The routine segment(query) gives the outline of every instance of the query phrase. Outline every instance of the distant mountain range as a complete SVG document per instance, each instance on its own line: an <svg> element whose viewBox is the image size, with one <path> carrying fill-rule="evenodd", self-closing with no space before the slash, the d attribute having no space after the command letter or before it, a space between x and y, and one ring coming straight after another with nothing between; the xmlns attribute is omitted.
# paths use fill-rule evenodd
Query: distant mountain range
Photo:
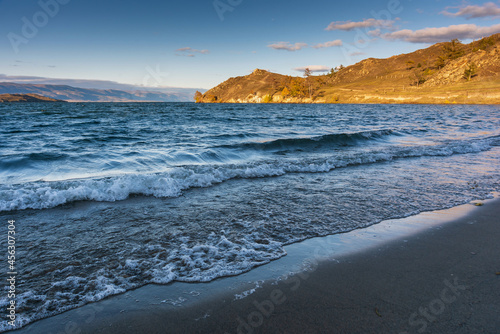
<svg viewBox="0 0 500 334"><path fill-rule="evenodd" d="M71 102L181 102L192 101L196 89L172 89L172 92L163 92L148 90L137 90L129 91L113 89L104 89L80 88L67 85L35 84L25 84L10 82L0 82L0 94L35 94L59 100Z"/></svg>
<svg viewBox="0 0 500 334"><path fill-rule="evenodd" d="M282 75L259 69L248 75L231 78L202 94L196 94L197 102L208 103L453 103L500 104L500 33L465 45L457 40L438 44L407 54L398 55L385 59L368 58L352 66L332 68L329 74L316 76L305 72L303 77L295 77Z"/></svg>

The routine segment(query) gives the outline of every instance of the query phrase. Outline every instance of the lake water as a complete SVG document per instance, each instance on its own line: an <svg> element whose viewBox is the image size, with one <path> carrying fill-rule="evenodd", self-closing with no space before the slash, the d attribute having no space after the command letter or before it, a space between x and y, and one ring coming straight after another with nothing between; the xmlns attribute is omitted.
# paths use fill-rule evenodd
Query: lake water
<svg viewBox="0 0 500 334"><path fill-rule="evenodd" d="M313 237L345 232L375 224L383 220L414 215L420 212L451 207L477 199L489 198L500 189L500 106L413 105L254 105L171 103L51 103L0 104L0 215L2 234L7 236L7 220L16 220L17 322L19 327L36 320L150 283L166 284L173 281L206 282L219 277L238 274L286 255L282 246ZM0 296L0 308L6 309L8 301L6 289ZM0 322L0 332L12 329L4 316ZM2 259L1 278L5 283L7 268ZM1 246L7 249L6 237Z"/></svg>

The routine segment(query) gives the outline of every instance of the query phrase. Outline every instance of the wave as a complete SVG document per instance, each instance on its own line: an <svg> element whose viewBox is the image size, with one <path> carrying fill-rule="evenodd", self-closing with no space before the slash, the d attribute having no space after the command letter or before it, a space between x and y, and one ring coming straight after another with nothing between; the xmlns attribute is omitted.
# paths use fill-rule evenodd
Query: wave
<svg viewBox="0 0 500 334"><path fill-rule="evenodd" d="M237 241L231 241L224 234L218 235L211 233L203 243L191 246L181 241L180 245L174 249L170 249L164 244L145 244L135 248L132 254L122 253L119 259L119 263L115 268L105 267L84 276L80 271L77 275L70 275L77 269L72 265L54 270L58 275L56 281L52 282L48 292L34 288L23 291L16 296L18 309L23 310L17 314L15 327L10 326L6 320L0 320L0 333L5 331L18 329L37 320L56 315L68 310L78 307L149 284L167 284L174 281L183 282L210 282L217 278L237 275L246 272L254 268L285 256L286 252L281 242L261 238L259 233L253 231ZM0 307L5 308L9 305L9 300L4 296L0 296Z"/></svg>
<svg viewBox="0 0 500 334"><path fill-rule="evenodd" d="M318 136L298 138L286 138L263 142L248 142L231 145L222 145L217 147L233 149L245 149L271 151L276 150L295 150L308 149L313 147L318 148L328 146L348 146L367 141L380 140L393 135L403 135L396 131L388 129L383 130L367 131L351 133L330 134Z"/></svg>
<svg viewBox="0 0 500 334"><path fill-rule="evenodd" d="M17 154L0 156L2 159L0 162L0 171L4 171L10 169L17 169L29 166L33 163L42 163L58 161L67 159L71 156L65 153L55 152L43 152L39 153L31 153L24 155L15 155Z"/></svg>
<svg viewBox="0 0 500 334"><path fill-rule="evenodd" d="M334 146L350 146L362 141L367 141L381 139L398 133L392 130L379 130L354 133L334 134L304 138L287 138L261 143L247 141L263 135L250 133L224 134L207 137L218 141L237 140L247 140L246 142L230 145L224 145L208 147L200 151L163 152L154 158L150 156L141 158L141 163L162 164L166 166L180 166L188 164L230 163L247 159L248 155L255 156L255 151L259 154L282 152L316 151ZM61 152L65 148L53 145L49 151L47 143L44 151L30 153L5 155L0 158L0 172L5 171L16 172L23 168L46 169L46 163L68 163L76 156ZM83 149L89 146L93 149L103 150L108 143L128 143L132 146L141 146L148 143L141 138L114 134L110 135L71 139L67 141L71 146L73 153ZM123 161L119 155L127 156L128 152L124 153L108 152L106 157L130 165L133 161ZM98 157L94 154L79 154L76 160L87 165L89 161L93 161Z"/></svg>
<svg viewBox="0 0 500 334"><path fill-rule="evenodd" d="M429 156L450 156L455 154L478 153L500 145L500 136L496 136L485 139L453 142L436 145L401 147L401 146L378 147L367 151L349 151L326 158L280 159L268 160L239 164L197 165L176 167L166 172L151 174L130 174L104 178L80 179L46 182L42 181L23 184L0 185L0 211L9 211L29 209L45 209L76 201L101 201L110 202L124 200L133 195L155 196L160 198L181 196L182 192L191 188L209 187L229 180L238 178L247 179L278 176L290 173L309 173L328 172L336 168L375 163L399 159Z"/></svg>

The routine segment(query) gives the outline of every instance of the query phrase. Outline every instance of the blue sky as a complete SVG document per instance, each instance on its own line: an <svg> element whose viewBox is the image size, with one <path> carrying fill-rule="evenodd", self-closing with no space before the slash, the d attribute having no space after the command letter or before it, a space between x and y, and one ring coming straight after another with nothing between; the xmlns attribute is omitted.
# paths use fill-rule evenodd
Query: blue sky
<svg viewBox="0 0 500 334"><path fill-rule="evenodd" d="M210 88L232 76L247 75L256 67L284 74L301 75L297 69L308 67L318 70L355 63L369 57L384 58L422 48L439 41L446 41L456 37L465 41L500 32L500 1L458 1L374 0L366 1L226 0L132 1L128 0L0 0L0 74L11 76L34 76L50 78L96 80L108 80L133 85L202 88Z"/></svg>

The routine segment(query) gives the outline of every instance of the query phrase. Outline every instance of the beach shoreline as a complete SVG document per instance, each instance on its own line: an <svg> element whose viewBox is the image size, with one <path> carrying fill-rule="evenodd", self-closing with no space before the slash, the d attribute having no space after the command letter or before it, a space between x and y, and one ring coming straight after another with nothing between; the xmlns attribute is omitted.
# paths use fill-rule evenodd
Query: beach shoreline
<svg viewBox="0 0 500 334"><path fill-rule="evenodd" d="M288 256L234 277L221 278L209 283L175 283L167 285L149 285L30 324L14 333L311 333L329 332L344 333L448 333L493 332L500 324L497 316L499 312L500 265L496 256L500 251L500 224L497 217L500 213L500 198L486 201L481 207L468 204L453 208L380 223L367 228L336 235L311 239L286 247Z"/></svg>

